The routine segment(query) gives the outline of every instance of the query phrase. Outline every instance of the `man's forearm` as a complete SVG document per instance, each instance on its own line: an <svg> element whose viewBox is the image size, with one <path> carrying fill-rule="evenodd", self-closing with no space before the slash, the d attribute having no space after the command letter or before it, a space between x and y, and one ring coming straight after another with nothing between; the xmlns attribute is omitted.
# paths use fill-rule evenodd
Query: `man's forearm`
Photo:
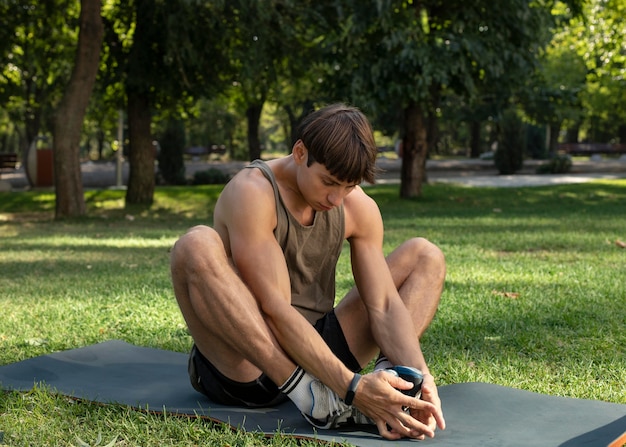
<svg viewBox="0 0 626 447"><path fill-rule="evenodd" d="M280 345L294 362L308 372L319 379L336 393L343 398L354 375L333 353L312 325L291 306L276 306L270 314L264 314L269 327Z"/></svg>
<svg viewBox="0 0 626 447"><path fill-rule="evenodd" d="M396 304L392 304L386 312L369 312L372 334L378 345L382 353L395 365L402 365L415 367L421 370L425 374L430 373L421 349L421 346L412 321L404 306L400 303Z"/></svg>

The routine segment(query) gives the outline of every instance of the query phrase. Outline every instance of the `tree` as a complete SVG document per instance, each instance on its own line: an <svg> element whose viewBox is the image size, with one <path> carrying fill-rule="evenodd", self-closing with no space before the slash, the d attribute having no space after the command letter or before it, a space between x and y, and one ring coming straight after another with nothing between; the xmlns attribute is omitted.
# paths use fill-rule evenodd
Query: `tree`
<svg viewBox="0 0 626 447"><path fill-rule="evenodd" d="M166 50L165 43L166 29L159 29L161 25L154 1L148 0L135 0L135 27L131 49L128 55L125 89L127 100L128 132L130 141L129 156L130 171L126 196L126 205L152 205L155 185L155 176L154 167L155 157L151 129L152 109L155 105L156 95L154 91L161 83L157 73L161 70L155 63L162 59Z"/></svg>
<svg viewBox="0 0 626 447"><path fill-rule="evenodd" d="M184 125L181 119L166 119L165 128L160 137L159 142L159 146L160 150L157 156L159 163L159 173L163 181L168 184L178 185L182 185L186 183L184 162L183 158L179 156L184 151L186 141Z"/></svg>
<svg viewBox="0 0 626 447"><path fill-rule="evenodd" d="M20 146L24 156L29 146L40 133L48 133L52 131L52 113L62 94L70 74L76 39L76 28L71 25L78 18L78 10L76 2L69 0L47 0L38 2L2 2L0 18L0 57L3 63L0 72L0 101L20 135Z"/></svg>
<svg viewBox="0 0 626 447"><path fill-rule="evenodd" d="M123 86L127 106L130 172L125 206L148 206L152 203L155 185L155 154L152 132L152 117L161 110L169 116L191 97L211 96L224 89L224 80L230 63L223 43L225 36L223 29L227 22L219 12L222 6L221 2L206 2L199 0L133 0L116 2L105 16L107 43L105 54L105 63L109 71L108 77Z"/></svg>
<svg viewBox="0 0 626 447"><path fill-rule="evenodd" d="M279 1L239 0L230 2L225 9L225 16L230 18L230 26L228 31L230 58L233 64L232 88L227 92L247 118L249 159L253 160L261 157L261 144L259 136L259 124L264 105L270 97L285 99L283 92L286 83L297 83L304 74L303 65L312 63L310 49L313 45L306 28L320 29L310 24L317 22L308 19L314 16L319 18L307 2L293 0Z"/></svg>
<svg viewBox="0 0 626 447"><path fill-rule="evenodd" d="M556 155L558 138L562 124L568 120L573 123L579 122L582 112L582 105L579 95L584 88L585 78L585 69L583 61L565 47L551 45L540 59L540 65L535 73L529 77L527 86L520 94L522 106L528 116L536 123L546 127L547 137L547 148L549 155Z"/></svg>
<svg viewBox="0 0 626 447"><path fill-rule="evenodd" d="M516 78L520 84L524 74L532 72L539 50L545 43L545 30L552 19L550 5L520 0L505 2L476 1L469 3L461 1L443 2L439 0L395 0L377 1L367 8L358 2L347 0L337 12L339 29L336 40L329 42L329 47L341 69L339 73L344 94L375 110L397 105L403 112L403 160L400 195L407 198L420 196L430 141L429 129L433 129L442 92L449 89L464 97L475 97L479 92L481 83L503 82L512 87Z"/></svg>
<svg viewBox="0 0 626 447"><path fill-rule="evenodd" d="M54 120L54 136L53 140L56 196L56 218L71 217L84 215L86 211L83 194L79 152L81 132L83 121L93 87L95 83L99 65L100 48L102 43L103 27L101 16L101 0L81 0L81 8L79 20L79 34L75 62L69 83L58 108Z"/></svg>
<svg viewBox="0 0 626 447"><path fill-rule="evenodd" d="M576 16L555 24L550 34L550 42L541 53L535 72L528 78L526 86L519 92L520 103L528 119L535 124L545 128L546 137L547 155L554 156L556 153L559 134L563 123L570 123L573 127L577 127L583 115L581 93L584 89L586 70L583 58L571 49L575 46L575 38L569 31L569 24L580 19ZM557 9L562 17L568 17L567 4L558 4Z"/></svg>
<svg viewBox="0 0 626 447"><path fill-rule="evenodd" d="M524 130L524 126L522 120L518 117L514 108L510 108L501 114L498 124L498 147L495 153L494 159L496 167L501 175L510 175L516 173L523 165L523 154L525 145Z"/></svg>
<svg viewBox="0 0 626 447"><path fill-rule="evenodd" d="M587 69L586 87L580 96L586 113L586 126L589 140L600 142L618 138L622 143L626 143L626 79L624 75L626 64L626 52L624 48L624 37L626 33L626 0L588 0L585 4L583 17L573 19L565 30L569 35L568 43L570 49L574 48L579 57L583 58Z"/></svg>

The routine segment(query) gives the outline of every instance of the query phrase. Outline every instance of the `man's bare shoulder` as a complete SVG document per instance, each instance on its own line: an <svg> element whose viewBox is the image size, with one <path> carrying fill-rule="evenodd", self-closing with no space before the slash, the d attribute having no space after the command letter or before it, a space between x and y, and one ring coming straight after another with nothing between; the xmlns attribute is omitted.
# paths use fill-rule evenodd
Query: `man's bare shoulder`
<svg viewBox="0 0 626 447"><path fill-rule="evenodd" d="M274 201L274 197L272 185L269 181L259 169L251 168L245 168L236 174L228 183L224 188L219 198L215 208L215 220L228 220L228 216L236 215L242 211L253 215L259 206L264 207Z"/></svg>
<svg viewBox="0 0 626 447"><path fill-rule="evenodd" d="M223 202L227 199L230 201L234 199L243 200L252 197L262 196L268 193L272 192L272 185L259 169L253 168L245 168L238 172L226 185L220 196L218 203Z"/></svg>
<svg viewBox="0 0 626 447"><path fill-rule="evenodd" d="M382 227L382 218L377 204L359 185L344 199L344 211L346 226L346 238L354 237L355 235L364 234Z"/></svg>
<svg viewBox="0 0 626 447"><path fill-rule="evenodd" d="M373 198L368 195L362 187L356 186L352 192L345 197L344 204L344 208L346 212L359 214L364 213L379 213L378 207Z"/></svg>

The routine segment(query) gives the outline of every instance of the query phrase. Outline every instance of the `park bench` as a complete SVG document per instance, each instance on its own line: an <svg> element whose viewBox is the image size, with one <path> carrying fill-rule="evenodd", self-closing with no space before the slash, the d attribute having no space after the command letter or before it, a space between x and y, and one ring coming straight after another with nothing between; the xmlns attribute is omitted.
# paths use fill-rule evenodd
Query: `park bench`
<svg viewBox="0 0 626 447"><path fill-rule="evenodd" d="M565 153L571 155L586 155L590 156L595 155L615 155L626 154L626 144L593 143L563 143L558 146L559 152Z"/></svg>
<svg viewBox="0 0 626 447"><path fill-rule="evenodd" d="M3 171L8 170L15 170L18 158L16 153L0 153L0 176Z"/></svg>

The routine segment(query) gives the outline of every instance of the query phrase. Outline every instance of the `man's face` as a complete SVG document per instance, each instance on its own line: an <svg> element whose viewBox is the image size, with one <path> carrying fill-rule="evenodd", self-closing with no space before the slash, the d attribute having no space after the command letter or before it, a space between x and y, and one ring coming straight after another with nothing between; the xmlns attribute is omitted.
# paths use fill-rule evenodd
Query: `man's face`
<svg viewBox="0 0 626 447"><path fill-rule="evenodd" d="M300 185L302 193L309 204L317 211L328 211L333 208L341 205L346 196L355 189L358 183L345 182L338 179L329 172L324 165L315 162L309 166L304 168L305 174L301 179L302 181Z"/></svg>

